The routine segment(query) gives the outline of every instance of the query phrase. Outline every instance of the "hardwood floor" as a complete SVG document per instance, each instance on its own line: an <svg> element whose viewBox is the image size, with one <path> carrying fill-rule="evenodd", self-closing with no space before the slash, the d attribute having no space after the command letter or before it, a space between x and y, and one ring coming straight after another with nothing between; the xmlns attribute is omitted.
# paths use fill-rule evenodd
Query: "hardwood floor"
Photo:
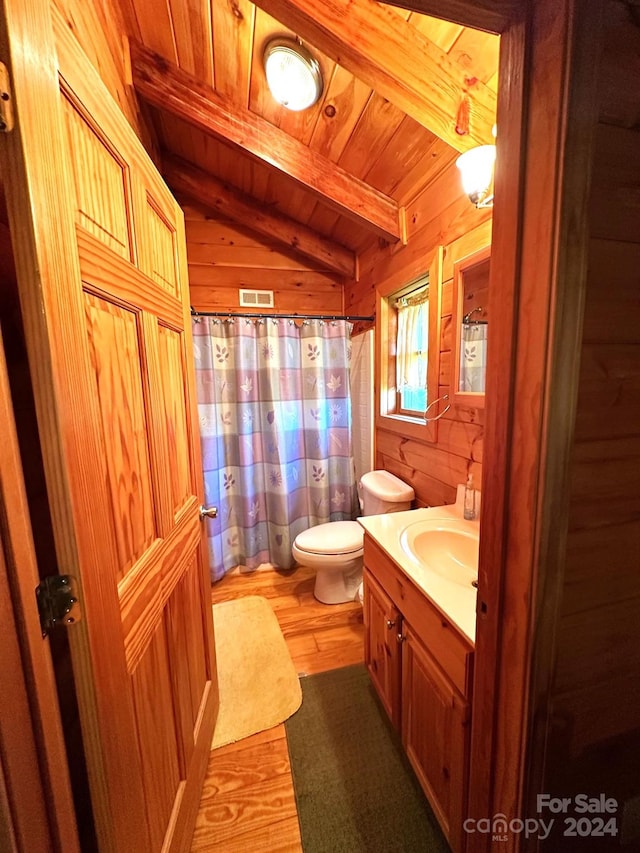
<svg viewBox="0 0 640 853"><path fill-rule="evenodd" d="M192 845L192 853L241 853L258 850L262 853L291 853L302 851L284 725L284 724L216 750L211 754ZM363 661L363 614L360 604L323 605L313 597L314 573L304 566L290 572L264 571L240 575L228 575L212 587L212 603L248 595L262 595L268 599L276 614L298 672L307 675Z"/></svg>

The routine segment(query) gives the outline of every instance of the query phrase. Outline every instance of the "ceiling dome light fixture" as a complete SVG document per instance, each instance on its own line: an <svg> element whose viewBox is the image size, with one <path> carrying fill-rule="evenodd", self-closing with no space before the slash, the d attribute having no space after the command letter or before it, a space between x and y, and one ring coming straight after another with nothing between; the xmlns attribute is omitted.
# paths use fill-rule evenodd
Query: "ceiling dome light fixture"
<svg viewBox="0 0 640 853"><path fill-rule="evenodd" d="M289 110L300 111L308 108L317 102L322 92L323 83L320 65L311 52L300 43L292 38L276 38L267 43L263 57L264 68L269 88L275 100Z"/></svg>
<svg viewBox="0 0 640 853"><path fill-rule="evenodd" d="M456 165L460 171L463 188L472 203L479 208L493 206L493 194L492 190L494 165L496 156L496 145L481 145L466 151L457 158Z"/></svg>

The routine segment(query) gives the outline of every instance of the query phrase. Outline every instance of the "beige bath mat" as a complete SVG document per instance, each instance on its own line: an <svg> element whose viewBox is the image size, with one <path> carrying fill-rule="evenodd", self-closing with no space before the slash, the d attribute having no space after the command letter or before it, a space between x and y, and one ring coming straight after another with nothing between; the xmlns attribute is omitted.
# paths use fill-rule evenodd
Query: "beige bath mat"
<svg viewBox="0 0 640 853"><path fill-rule="evenodd" d="M220 707L212 744L212 749L231 743L282 723L300 707L302 696L299 680L278 621L266 598L257 595L242 598L213 605L213 613L220 698Z"/></svg>

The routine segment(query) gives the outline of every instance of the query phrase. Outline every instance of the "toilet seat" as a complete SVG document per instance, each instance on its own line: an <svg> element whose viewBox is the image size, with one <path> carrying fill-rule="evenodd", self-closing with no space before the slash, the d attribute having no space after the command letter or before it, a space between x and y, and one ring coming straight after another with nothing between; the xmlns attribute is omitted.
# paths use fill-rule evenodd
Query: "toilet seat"
<svg viewBox="0 0 640 853"><path fill-rule="evenodd" d="M358 522L352 521L337 521L314 526L300 533L296 538L294 544L297 549L310 554L330 556L339 556L352 557L361 554L363 550L363 544L364 530Z"/></svg>

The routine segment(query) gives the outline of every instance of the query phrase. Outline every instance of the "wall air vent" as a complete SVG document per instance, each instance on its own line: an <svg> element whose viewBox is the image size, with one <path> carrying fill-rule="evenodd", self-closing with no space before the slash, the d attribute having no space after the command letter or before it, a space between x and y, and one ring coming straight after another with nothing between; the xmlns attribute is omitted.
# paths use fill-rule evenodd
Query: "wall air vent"
<svg viewBox="0 0 640 853"><path fill-rule="evenodd" d="M264 308L270 308L274 307L274 291L239 289L239 303L241 307Z"/></svg>

